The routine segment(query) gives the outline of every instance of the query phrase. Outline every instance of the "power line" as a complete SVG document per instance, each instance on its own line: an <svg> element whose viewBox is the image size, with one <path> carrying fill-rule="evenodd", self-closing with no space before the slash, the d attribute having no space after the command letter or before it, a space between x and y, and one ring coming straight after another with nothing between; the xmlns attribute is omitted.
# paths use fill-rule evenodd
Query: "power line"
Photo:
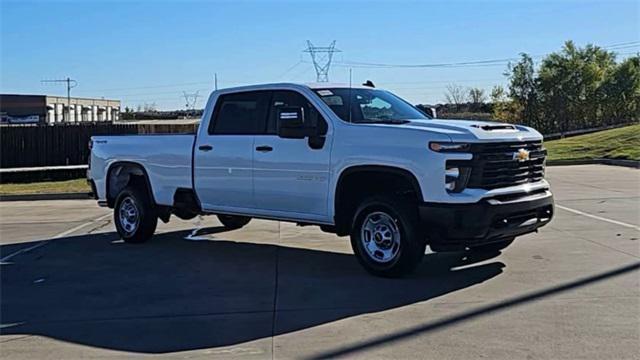
<svg viewBox="0 0 640 360"><path fill-rule="evenodd" d="M478 67L501 66L508 65L509 62L516 61L520 59L512 57L510 58L476 60L457 62L422 64L396 64L371 62L349 61L335 62L336 66L353 67L378 68L445 68L468 67ZM618 50L637 47L640 47L640 41L633 41L629 42L619 43L601 47L605 49ZM534 59L541 58L549 54L545 54L543 55L529 55Z"/></svg>
<svg viewBox="0 0 640 360"><path fill-rule="evenodd" d="M622 46L624 46L636 44L640 44L640 41L629 41L631 42L626 42L613 44L605 46L603 47L608 48Z"/></svg>
<svg viewBox="0 0 640 360"><path fill-rule="evenodd" d="M145 89L164 88L179 87L183 86L196 85L200 85L204 84L211 85L211 82L207 81L208 82L199 82L181 83L169 84L157 85L153 85L137 87L115 88L108 89L104 89L92 90L98 92L108 92L112 91L131 90Z"/></svg>
<svg viewBox="0 0 640 360"><path fill-rule="evenodd" d="M71 79L68 77L65 79L43 80L41 80L41 83L52 83L50 84L57 83L66 83L67 93L67 116L66 121L70 121L71 118L70 113L70 93L71 89L77 86L78 82L75 80Z"/></svg>
<svg viewBox="0 0 640 360"><path fill-rule="evenodd" d="M125 97L138 96L159 95L174 94L178 96L182 95L182 91L176 90L172 90L170 91L148 92L134 93L116 94L112 94L108 96L115 97ZM194 90L190 90L193 91L210 91L207 89L196 89Z"/></svg>
<svg viewBox="0 0 640 360"><path fill-rule="evenodd" d="M302 76L307 74L311 69L311 67L305 67L302 69L303 70L298 72L290 78L293 80L296 80L300 78ZM310 64L307 62L302 62L308 64Z"/></svg>
<svg viewBox="0 0 640 360"><path fill-rule="evenodd" d="M622 50L634 48L640 47L640 44L636 45L631 45L621 46L612 48L608 47L604 49L611 50Z"/></svg>
<svg viewBox="0 0 640 360"><path fill-rule="evenodd" d="M286 71L276 78L277 79L282 79L282 78L293 70L301 64L303 63L303 60L301 58L300 60L293 65L294 66L289 67Z"/></svg>
<svg viewBox="0 0 640 360"><path fill-rule="evenodd" d="M173 102L177 104L184 102L182 101L180 96L175 96L177 97L157 98L137 99L127 99L123 101L130 103L139 102L150 102L165 101L169 101Z"/></svg>
<svg viewBox="0 0 640 360"><path fill-rule="evenodd" d="M362 62L354 61L350 61L340 62L340 64L361 66L378 67L406 68L420 68L443 67L451 67L460 66L497 64L501 65L506 62L517 60L517 58L508 58L504 59L484 60L461 62L444 63L424 64L397 64L375 63Z"/></svg>
<svg viewBox="0 0 640 360"><path fill-rule="evenodd" d="M474 79L452 80L436 80L416 81L392 82L380 81L376 81L376 83L391 85L396 84L421 84L442 83L449 84L453 82L473 82L496 81L503 79L491 78L486 78L482 79Z"/></svg>
<svg viewBox="0 0 640 360"><path fill-rule="evenodd" d="M464 65L438 66L396 66L391 64L384 66L367 64L367 63L356 64L349 62L336 62L334 66L346 68L360 68L383 69L388 69L403 68L407 69L426 68L460 68L483 67L488 67L505 66L509 64L509 62L480 64Z"/></svg>

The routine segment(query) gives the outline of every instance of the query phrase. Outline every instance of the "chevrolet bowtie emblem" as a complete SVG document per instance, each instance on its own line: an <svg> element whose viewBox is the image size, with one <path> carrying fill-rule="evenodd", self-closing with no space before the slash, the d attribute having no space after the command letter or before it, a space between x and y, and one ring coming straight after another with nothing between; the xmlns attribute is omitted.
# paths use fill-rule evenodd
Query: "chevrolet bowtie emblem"
<svg viewBox="0 0 640 360"><path fill-rule="evenodd" d="M517 152L513 153L513 159L519 161L519 162L528 161L530 158L530 153L528 150L524 149L519 149Z"/></svg>

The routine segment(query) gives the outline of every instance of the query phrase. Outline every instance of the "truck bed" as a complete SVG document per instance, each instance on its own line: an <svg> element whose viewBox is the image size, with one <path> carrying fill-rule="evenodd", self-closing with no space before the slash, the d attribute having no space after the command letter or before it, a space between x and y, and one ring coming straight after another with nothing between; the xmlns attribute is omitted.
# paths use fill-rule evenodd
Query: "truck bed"
<svg viewBox="0 0 640 360"><path fill-rule="evenodd" d="M95 181L97 194L99 199L104 200L106 196L106 176L110 167L117 162L128 162L142 165L147 172L156 204L173 205L173 195L178 188L191 188L192 150L196 135L184 135L164 134L162 135L132 135L110 136L92 136L93 147L90 170L92 177Z"/></svg>

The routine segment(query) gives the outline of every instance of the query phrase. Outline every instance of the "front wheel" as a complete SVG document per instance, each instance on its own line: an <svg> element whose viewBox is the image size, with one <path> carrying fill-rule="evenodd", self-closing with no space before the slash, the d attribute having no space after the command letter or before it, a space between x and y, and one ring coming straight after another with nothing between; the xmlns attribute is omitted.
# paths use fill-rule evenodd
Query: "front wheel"
<svg viewBox="0 0 640 360"><path fill-rule="evenodd" d="M419 264L424 256L426 244L421 232L418 219L417 210L409 201L387 196L375 196L365 200L355 213L351 234L351 245L356 256L361 265L373 275L385 277L399 277L412 272Z"/></svg>
<svg viewBox="0 0 640 360"><path fill-rule="evenodd" d="M217 215L219 220L226 228L231 229L238 229L243 227L249 223L251 219L250 217L239 216L227 215Z"/></svg>
<svg viewBox="0 0 640 360"><path fill-rule="evenodd" d="M118 196L114 208L114 221L117 231L123 240L128 243L141 243L146 241L152 237L156 229L158 217L155 207L148 194L137 187L133 187L129 186L122 190Z"/></svg>

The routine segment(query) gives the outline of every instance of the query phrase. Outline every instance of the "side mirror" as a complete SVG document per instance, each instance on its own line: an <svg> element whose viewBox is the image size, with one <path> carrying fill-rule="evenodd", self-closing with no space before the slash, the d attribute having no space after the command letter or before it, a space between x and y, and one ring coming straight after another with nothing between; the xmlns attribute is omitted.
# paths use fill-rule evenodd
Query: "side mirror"
<svg viewBox="0 0 640 360"><path fill-rule="evenodd" d="M316 128L312 126L308 126L305 121L304 109L301 107L282 107L277 109L278 132L278 136L284 138L302 139L316 134Z"/></svg>

